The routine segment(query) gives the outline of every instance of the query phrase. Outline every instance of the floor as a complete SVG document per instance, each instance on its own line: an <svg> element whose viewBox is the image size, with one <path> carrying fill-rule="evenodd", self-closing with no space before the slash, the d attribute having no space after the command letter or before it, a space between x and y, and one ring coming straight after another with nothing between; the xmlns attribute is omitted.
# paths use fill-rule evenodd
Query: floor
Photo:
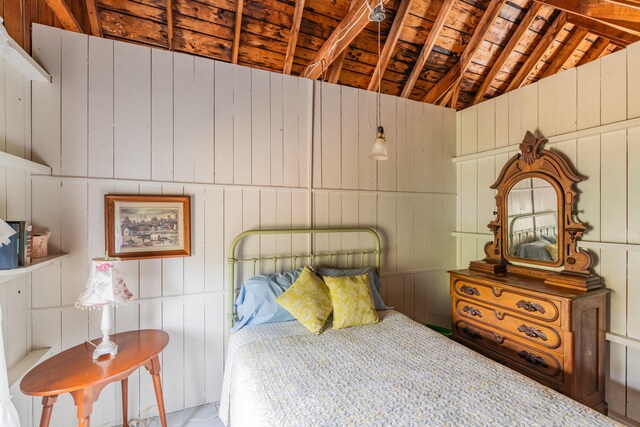
<svg viewBox="0 0 640 427"><path fill-rule="evenodd" d="M213 403L168 414L167 415L167 421L168 427L224 427L224 425L218 417L218 409L217 404ZM130 421L129 427L160 427L160 423L159 418L155 417L147 420Z"/></svg>

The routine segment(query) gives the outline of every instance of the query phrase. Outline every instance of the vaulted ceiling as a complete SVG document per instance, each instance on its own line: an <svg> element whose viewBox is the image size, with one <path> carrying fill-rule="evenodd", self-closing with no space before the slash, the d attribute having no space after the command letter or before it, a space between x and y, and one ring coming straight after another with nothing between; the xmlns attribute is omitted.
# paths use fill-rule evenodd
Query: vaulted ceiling
<svg viewBox="0 0 640 427"><path fill-rule="evenodd" d="M339 0L86 0L86 14L89 31L95 35L193 54L271 71L322 79L332 82L375 91L381 74L381 92L460 109L507 92L563 70L595 60L640 39L640 0ZM82 31L64 0L45 0L64 28ZM379 65L377 50L377 23L369 21L369 10L384 2L387 18L381 23L382 55Z"/></svg>

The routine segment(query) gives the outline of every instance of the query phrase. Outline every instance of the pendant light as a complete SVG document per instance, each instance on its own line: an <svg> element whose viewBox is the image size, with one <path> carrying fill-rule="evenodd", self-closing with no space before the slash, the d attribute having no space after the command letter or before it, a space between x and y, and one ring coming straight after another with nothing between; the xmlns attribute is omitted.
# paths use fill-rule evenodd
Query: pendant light
<svg viewBox="0 0 640 427"><path fill-rule="evenodd" d="M385 17L385 13L381 6L377 6L371 14L372 19L378 23L378 63L377 67L380 72L378 72L377 110L377 136L372 148L369 158L378 161L388 160L388 148L386 139L384 133L384 129L381 123L381 77L382 73L380 68L381 60L380 46L381 42L381 22Z"/></svg>

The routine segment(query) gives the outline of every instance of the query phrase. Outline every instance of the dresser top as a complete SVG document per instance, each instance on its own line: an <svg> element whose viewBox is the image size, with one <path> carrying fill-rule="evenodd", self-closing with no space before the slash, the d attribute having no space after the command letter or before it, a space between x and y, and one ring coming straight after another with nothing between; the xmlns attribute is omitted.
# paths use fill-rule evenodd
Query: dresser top
<svg viewBox="0 0 640 427"><path fill-rule="evenodd" d="M523 276L508 272L506 273L490 274L478 271L474 271L467 269L460 269L448 271L449 273L461 276L465 276L473 279L482 281L489 285L499 283L504 285L516 287L559 297L573 299L598 295L609 292L603 288L586 292L550 285L545 283L543 278L536 278L527 276Z"/></svg>

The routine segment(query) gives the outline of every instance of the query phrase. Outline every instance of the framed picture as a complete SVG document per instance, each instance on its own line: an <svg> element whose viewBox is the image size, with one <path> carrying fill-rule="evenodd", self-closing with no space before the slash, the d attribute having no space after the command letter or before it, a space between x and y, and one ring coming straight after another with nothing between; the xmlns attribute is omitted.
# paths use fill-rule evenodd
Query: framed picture
<svg viewBox="0 0 640 427"><path fill-rule="evenodd" d="M140 195L105 195L105 239L108 256L122 258L123 260L190 256L190 196Z"/></svg>

